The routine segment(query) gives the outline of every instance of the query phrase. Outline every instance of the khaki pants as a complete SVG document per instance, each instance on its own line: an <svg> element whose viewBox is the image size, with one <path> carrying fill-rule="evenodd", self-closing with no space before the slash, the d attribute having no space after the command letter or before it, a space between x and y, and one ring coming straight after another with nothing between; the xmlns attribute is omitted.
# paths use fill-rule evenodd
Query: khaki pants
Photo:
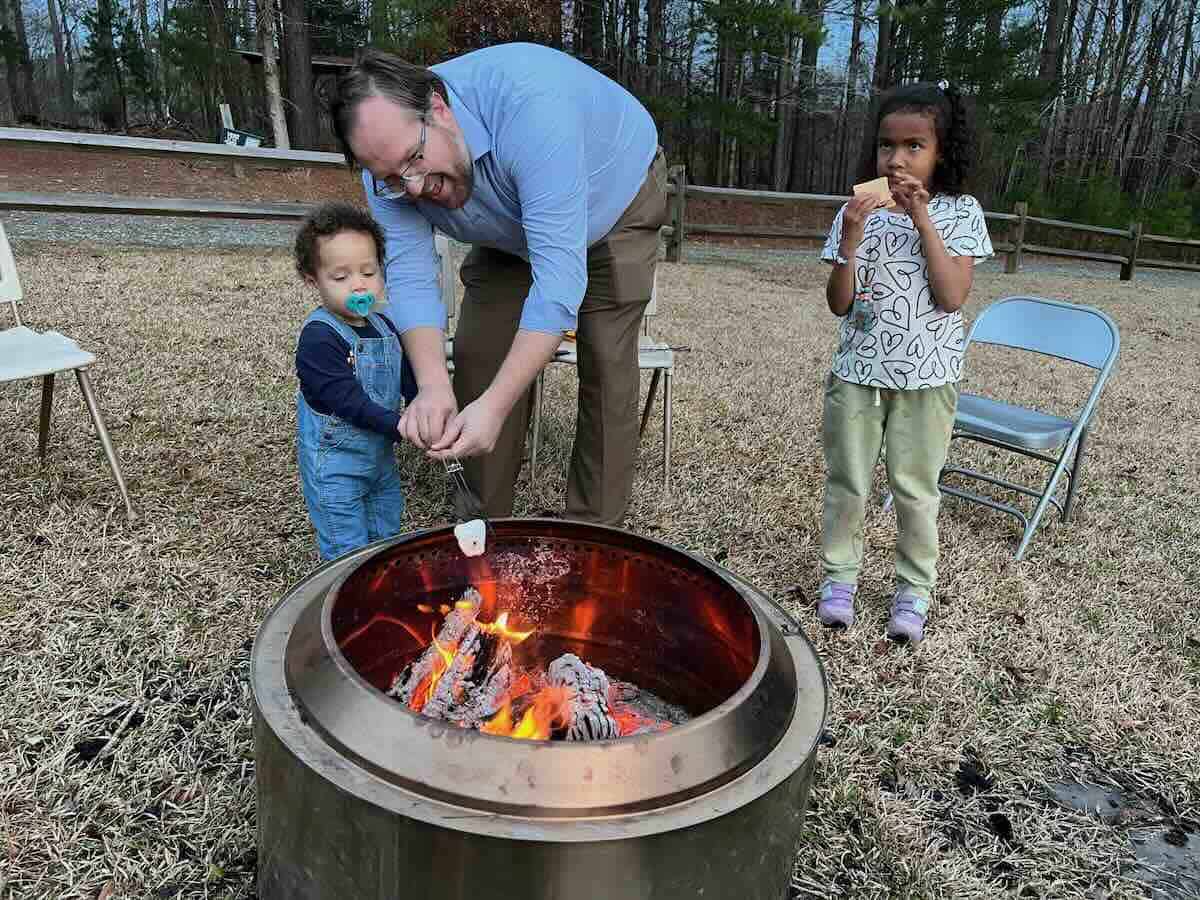
<svg viewBox="0 0 1200 900"><path fill-rule="evenodd" d="M666 168L662 150L658 151L639 192L607 236L587 251L588 283L576 325L579 387L577 428L568 477L566 516L573 519L613 525L623 520L631 494L638 437L638 339L643 314L650 297L659 244L659 229L667 219ZM517 257L477 245L471 249L460 271L466 291L454 342L454 388L460 410L481 395L493 380L510 349L532 281L530 264ZM491 454L463 461L465 472L489 517L510 516L532 403L532 388L515 404Z"/></svg>
<svg viewBox="0 0 1200 900"><path fill-rule="evenodd" d="M945 461L957 403L957 390L954 384L919 390L878 389L879 405L875 406L876 389L842 381L831 373L827 379L824 403L823 443L827 469L823 519L822 562L826 578L856 585L863 551L864 504L871 491L873 471L886 436L886 469L898 520L896 567L898 580L928 599L935 584L938 549L937 515L940 503L938 477Z"/></svg>

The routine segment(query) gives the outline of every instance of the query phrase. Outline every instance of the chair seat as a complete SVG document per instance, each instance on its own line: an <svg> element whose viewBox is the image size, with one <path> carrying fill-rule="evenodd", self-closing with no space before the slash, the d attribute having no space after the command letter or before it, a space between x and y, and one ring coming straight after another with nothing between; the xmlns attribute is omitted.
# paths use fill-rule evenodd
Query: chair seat
<svg viewBox="0 0 1200 900"><path fill-rule="evenodd" d="M639 339L639 369L662 369L673 370L674 358L674 352L668 344L656 342L647 335L641 335ZM575 342L563 340L554 356L554 361L572 365L578 365L578 356Z"/></svg>
<svg viewBox="0 0 1200 900"><path fill-rule="evenodd" d="M958 431L1032 450L1053 450L1065 444L1075 423L1071 420L1042 413L1038 411L967 393L959 396L954 428Z"/></svg>
<svg viewBox="0 0 1200 900"><path fill-rule="evenodd" d="M81 349L75 342L63 335L52 331L38 333L24 326L18 326L0 332L0 382L35 377L88 366L95 362L95 356Z"/></svg>

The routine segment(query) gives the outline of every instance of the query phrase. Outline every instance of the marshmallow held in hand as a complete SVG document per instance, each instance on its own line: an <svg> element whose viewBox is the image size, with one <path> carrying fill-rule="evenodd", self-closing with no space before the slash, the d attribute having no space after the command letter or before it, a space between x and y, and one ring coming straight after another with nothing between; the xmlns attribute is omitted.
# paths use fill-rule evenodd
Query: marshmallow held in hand
<svg viewBox="0 0 1200 900"><path fill-rule="evenodd" d="M469 557L479 556L485 552L486 532L485 522L480 518L455 525L454 533L463 554Z"/></svg>
<svg viewBox="0 0 1200 900"><path fill-rule="evenodd" d="M347 308L352 314L365 317L375 305L376 299L372 292L355 292L350 295L346 301Z"/></svg>

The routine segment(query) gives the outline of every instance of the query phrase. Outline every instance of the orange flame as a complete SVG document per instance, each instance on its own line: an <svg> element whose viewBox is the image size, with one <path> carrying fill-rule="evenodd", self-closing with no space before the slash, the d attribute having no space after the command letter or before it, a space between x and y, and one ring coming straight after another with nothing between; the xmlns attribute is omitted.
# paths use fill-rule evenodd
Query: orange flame
<svg viewBox="0 0 1200 900"><path fill-rule="evenodd" d="M478 623L478 628L486 633L496 635L512 643L520 643L533 634L535 630L523 631L516 631L508 627L508 611L500 613L495 622L491 623Z"/></svg>
<svg viewBox="0 0 1200 900"><path fill-rule="evenodd" d="M420 712L432 698L442 677L453 663L457 650L457 644L451 644L449 648L441 646L431 628L432 642L439 655L433 660L431 671L418 685L417 689L413 692L410 705L414 711Z"/></svg>
<svg viewBox="0 0 1200 900"><path fill-rule="evenodd" d="M548 740L554 728L565 728L569 724L571 699L575 696L573 689L561 686L546 686L536 695L531 706L527 709L518 723L514 727L513 722L511 703L506 703L496 715L480 729L485 733L507 736L515 739Z"/></svg>

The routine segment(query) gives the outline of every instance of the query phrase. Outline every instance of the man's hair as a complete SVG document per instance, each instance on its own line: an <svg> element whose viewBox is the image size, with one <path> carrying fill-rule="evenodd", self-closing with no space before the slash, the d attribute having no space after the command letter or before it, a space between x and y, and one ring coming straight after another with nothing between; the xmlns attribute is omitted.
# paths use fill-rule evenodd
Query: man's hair
<svg viewBox="0 0 1200 900"><path fill-rule="evenodd" d="M428 110L432 92L436 92L449 104L445 84L439 76L427 68L406 63L397 57L382 51L366 48L359 55L352 67L338 79L330 104L330 111L334 132L349 165L354 166L356 161L348 140L359 105L369 97L378 96L385 98L421 116Z"/></svg>
<svg viewBox="0 0 1200 900"><path fill-rule="evenodd" d="M382 229L369 213L355 206L341 202L330 202L322 205L307 217L295 239L294 252L296 269L301 276L315 277L320 266L319 239L338 235L346 230L368 235L373 239L379 264L382 270L385 260L385 241Z"/></svg>

